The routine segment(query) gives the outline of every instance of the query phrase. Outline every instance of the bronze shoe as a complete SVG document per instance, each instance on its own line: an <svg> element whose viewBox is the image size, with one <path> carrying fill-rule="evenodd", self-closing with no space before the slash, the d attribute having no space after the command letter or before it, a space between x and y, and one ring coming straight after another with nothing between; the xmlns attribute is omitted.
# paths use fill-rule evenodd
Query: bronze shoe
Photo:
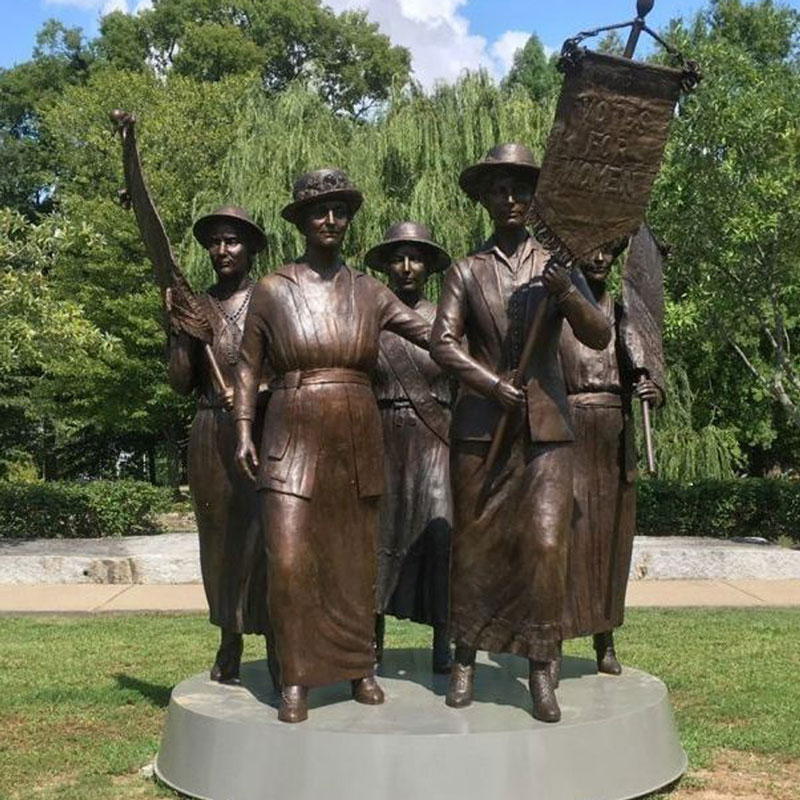
<svg viewBox="0 0 800 800"><path fill-rule="evenodd" d="M456 660L452 666L448 688L446 696L446 705L452 708L463 708L471 705L473 698L474 664L465 665Z"/></svg>
<svg viewBox="0 0 800 800"><path fill-rule="evenodd" d="M210 680L218 682L224 682L238 680L240 673L240 665L243 648L243 639L242 634L223 630L221 634L221 641L210 674Z"/></svg>
<svg viewBox="0 0 800 800"><path fill-rule="evenodd" d="M593 637L596 656L597 669L599 673L615 676L619 676L622 672L622 668L616 656L612 632L605 633L597 634Z"/></svg>
<svg viewBox="0 0 800 800"><path fill-rule="evenodd" d="M548 723L554 723L560 721L561 713L550 676L549 662L532 662L529 683L530 692L533 702L533 716L538 720Z"/></svg>
<svg viewBox="0 0 800 800"><path fill-rule="evenodd" d="M379 705L384 703L385 696L374 675L370 675L363 678L351 681L353 699L357 702L368 705Z"/></svg>
<svg viewBox="0 0 800 800"><path fill-rule="evenodd" d="M288 723L299 723L306 720L308 716L308 707L307 702L308 690L306 687L298 685L291 685L281 688L281 700L278 713L278 717L280 721Z"/></svg>

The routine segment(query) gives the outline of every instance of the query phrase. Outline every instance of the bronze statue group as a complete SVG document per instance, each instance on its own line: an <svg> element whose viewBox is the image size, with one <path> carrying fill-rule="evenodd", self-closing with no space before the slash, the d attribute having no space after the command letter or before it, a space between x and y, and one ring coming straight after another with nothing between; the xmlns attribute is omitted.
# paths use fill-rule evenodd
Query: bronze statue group
<svg viewBox="0 0 800 800"><path fill-rule="evenodd" d="M610 269L628 242L616 240L568 271L527 231L526 222L540 172L531 152L522 144L499 145L460 175L460 188L490 215L495 233L478 249L455 263L422 223L396 222L366 256L367 266L388 276L388 286L344 263L341 250L348 227L364 197L340 169L320 169L301 176L282 215L306 240L303 254L254 284L248 276L254 257L267 243L266 235L243 210L229 205L195 222L194 235L209 252L218 281L196 300L210 323L210 341L203 343L174 324L169 347L169 382L181 394L198 393L198 407L190 435L188 473L198 523L203 578L212 623L221 628L221 642L210 676L215 681L237 680L244 633L266 636L271 677L280 696L279 719L297 724L308 717L308 689L349 679L354 700L370 705L385 702L376 674L383 653L384 614L428 624L433 630L432 669L450 675L445 703L459 709L472 703L476 652L511 653L529 659L533 717L548 723L561 719L557 697L562 641L592 634L600 673L620 674L612 632L622 624L635 521L633 397L662 403L662 388L632 368L618 328L622 309L605 287ZM497 463L486 463L491 443L503 414L511 423ZM534 318L539 326L532 358L523 376L515 374ZM444 273L438 308L423 294L427 278Z"/></svg>

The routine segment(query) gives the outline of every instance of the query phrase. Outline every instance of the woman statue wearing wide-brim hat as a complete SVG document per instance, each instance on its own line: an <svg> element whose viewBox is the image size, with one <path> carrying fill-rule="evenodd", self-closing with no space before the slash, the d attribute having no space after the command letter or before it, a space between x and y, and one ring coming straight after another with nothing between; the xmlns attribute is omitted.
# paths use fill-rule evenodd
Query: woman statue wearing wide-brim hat
<svg viewBox="0 0 800 800"><path fill-rule="evenodd" d="M341 258L342 242L351 220L362 203L362 195L340 169L322 169L307 173L295 182L293 202L283 208L283 217L297 226L306 240L303 255L260 281L255 288L246 325L235 402L238 433L237 463L256 483L267 546L269 611L277 647L282 685L279 718L288 723L306 719L308 689L350 679L355 701L378 705L385 698L374 676L374 638L376 559L379 502L383 489L383 455L381 422L369 375L376 366L380 331L389 330L425 347L431 327L377 280L349 268ZM274 377L262 437L254 440L252 428L258 387L265 361Z"/></svg>
<svg viewBox="0 0 800 800"><path fill-rule="evenodd" d="M451 665L447 625L452 504L449 470L449 436L452 383L426 351L387 331L380 336L380 353L373 381L383 426L386 486L381 506L378 557L378 598L377 651L379 660L383 651L384 614L425 624L433 628L433 671L448 674ZM446 269L452 260L423 224L399 221L387 230L383 240L368 252L365 259L369 267L387 273L390 289L410 308L432 324L437 308L423 295L428 276Z"/></svg>
<svg viewBox="0 0 800 800"><path fill-rule="evenodd" d="M561 718L554 685L566 584L567 551L572 509L572 433L564 378L557 354L564 319L582 344L596 350L607 346L612 331L606 317L596 306L582 273L568 273L528 232L525 224L540 173L530 149L518 143L495 146L482 161L461 174L460 187L489 212L495 233L483 246L448 269L431 340L431 356L460 379L461 387L453 415L451 459L455 514L451 578L451 631L457 646L446 702L454 708L471 704L477 650L518 654L530 661L530 687L534 717L553 723ZM497 464L487 475L489 447L506 409L515 421ZM541 319L532 359L518 389L512 380L534 320Z"/></svg>
<svg viewBox="0 0 800 800"><path fill-rule="evenodd" d="M268 634L265 594L266 568L255 490L235 469L236 428L231 412L235 374L245 319L253 288L249 275L255 257L266 245L266 235L242 208L227 205L195 221L193 232L200 244L208 250L217 280L204 294L196 296L213 333L210 356L201 342L185 333L173 333L170 338L169 379L172 389L181 394L198 393L198 408L191 427L188 449L188 477L199 533L201 569L211 622L221 628L221 642L211 673L212 680L223 681L238 679L242 647L242 633Z"/></svg>
<svg viewBox="0 0 800 800"><path fill-rule="evenodd" d="M266 568L255 491L235 470L235 425L231 415L234 378L245 317L252 290L249 273L256 255L267 246L266 234L243 209L228 204L197 220L192 229L197 240L208 250L217 281L203 294L195 295L177 264L165 230L145 183L135 138L135 117L119 108L110 115L121 137L126 187L121 199L134 208L139 229L160 287L169 330L169 382L174 390L182 395L198 394L198 409L191 428L188 452L189 481L199 531L201 570L212 623L221 628L221 641L210 676L219 682L238 678L243 633L269 634L265 597Z"/></svg>

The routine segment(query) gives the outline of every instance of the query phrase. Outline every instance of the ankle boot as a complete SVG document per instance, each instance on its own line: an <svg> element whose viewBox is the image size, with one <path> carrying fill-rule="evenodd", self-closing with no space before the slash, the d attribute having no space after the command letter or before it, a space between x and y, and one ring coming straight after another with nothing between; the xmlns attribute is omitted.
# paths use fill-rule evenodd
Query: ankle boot
<svg viewBox="0 0 800 800"><path fill-rule="evenodd" d="M268 669L273 687L276 692L280 693L281 689L280 664L278 657L274 634L270 632L265 635L267 662Z"/></svg>
<svg viewBox="0 0 800 800"><path fill-rule="evenodd" d="M452 660L447 625L434 625L433 634L432 668L434 673L442 675L450 673L452 666Z"/></svg>
<svg viewBox="0 0 800 800"><path fill-rule="evenodd" d="M298 685L290 685L282 688L281 693L281 699L278 713L278 717L280 721L288 723L299 723L306 720L308 716L308 707L307 702L308 688Z"/></svg>
<svg viewBox="0 0 800 800"><path fill-rule="evenodd" d="M468 706L472 703L476 650L462 646L456 646L455 659L452 666L446 698L446 705L453 708L463 708Z"/></svg>
<svg viewBox="0 0 800 800"><path fill-rule="evenodd" d="M531 661L529 687L533 703L533 717L543 722L552 723L560 721L561 713L550 676L550 662L544 661Z"/></svg>
<svg viewBox="0 0 800 800"><path fill-rule="evenodd" d="M621 674L622 668L616 656L612 631L593 635L593 642L596 654L597 668L599 673L617 676Z"/></svg>
<svg viewBox="0 0 800 800"><path fill-rule="evenodd" d="M385 616L382 614L377 614L375 618L375 634L374 655L376 668L382 663L384 652L385 630Z"/></svg>
<svg viewBox="0 0 800 800"><path fill-rule="evenodd" d="M550 662L550 677L553 688L556 689L560 686L561 673L563 664L563 642L559 641L558 646L558 653L557 658Z"/></svg>
<svg viewBox="0 0 800 800"><path fill-rule="evenodd" d="M378 705L383 704L385 697L384 693L373 674L362 678L351 681L353 699L357 702L368 705Z"/></svg>
<svg viewBox="0 0 800 800"><path fill-rule="evenodd" d="M219 683L239 679L241 658L243 649L243 639L242 634L229 631L222 629L220 645L216 654L215 661L210 672L210 679Z"/></svg>

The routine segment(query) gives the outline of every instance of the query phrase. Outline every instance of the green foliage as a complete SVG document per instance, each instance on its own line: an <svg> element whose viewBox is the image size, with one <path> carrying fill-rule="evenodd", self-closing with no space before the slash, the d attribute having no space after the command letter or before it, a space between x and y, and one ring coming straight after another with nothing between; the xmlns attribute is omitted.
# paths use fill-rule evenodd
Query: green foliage
<svg viewBox="0 0 800 800"><path fill-rule="evenodd" d="M650 215L657 231L674 249L667 271L668 304L665 346L671 360L683 366L697 395L695 406L703 412L700 425L723 419L744 448L771 449L784 419L796 428L800 423L800 383L796 353L800 331L800 286L797 279L797 255L800 250L800 59L800 15L789 7L764 0L747 4L734 0L716 0L691 25L675 22L669 34L672 43L703 66L704 80L696 92L681 101Z"/></svg>
<svg viewBox="0 0 800 800"><path fill-rule="evenodd" d="M160 533L160 528L153 514L169 509L171 495L169 489L156 487L144 482L124 480L120 481L95 481L84 483L51 482L38 484L27 484L0 482L0 536L11 538L97 538Z"/></svg>
<svg viewBox="0 0 800 800"><path fill-rule="evenodd" d="M666 391L667 403L653 415L654 439L660 477L667 480L688 483L702 479L719 480L733 479L736 468L742 463L742 454L734 431L729 428L719 427L712 422L700 428L695 427L694 411L695 397L685 372L679 367L673 367L668 374Z"/></svg>
<svg viewBox="0 0 800 800"><path fill-rule="evenodd" d="M561 82L561 77L556 68L558 56L554 53L549 59L538 35L533 34L528 40L523 48L517 51L514 56L512 67L502 83L504 89L518 86L522 87L535 102L552 102L557 96Z"/></svg>
<svg viewBox="0 0 800 800"><path fill-rule="evenodd" d="M553 104L535 103L520 87L503 93L485 74L475 74L426 95L414 88L396 92L386 113L367 126L333 113L313 94L298 83L277 97L251 96L241 116L239 129L227 158L221 181L196 198L195 216L228 199L250 209L269 234L269 250L261 260L261 270L272 270L300 254L303 242L295 229L280 217L280 209L290 200L292 181L305 170L333 164L344 168L366 195L365 204L355 219L346 244L346 254L353 265L360 266L365 251L381 238L387 226L400 219L423 220L454 257L460 257L476 247L490 232L487 215L459 190L456 177L464 167L477 160L497 141L525 141L541 155L552 120ZM199 285L210 278L206 253L186 236L183 251L193 280Z"/></svg>
<svg viewBox="0 0 800 800"><path fill-rule="evenodd" d="M660 480L642 480L637 485L638 508L637 513L637 532L642 535L663 536L704 536L724 538L747 536L759 536L774 541L786 536L800 543L800 482L759 478L746 478L726 481L706 480L691 484Z"/></svg>

